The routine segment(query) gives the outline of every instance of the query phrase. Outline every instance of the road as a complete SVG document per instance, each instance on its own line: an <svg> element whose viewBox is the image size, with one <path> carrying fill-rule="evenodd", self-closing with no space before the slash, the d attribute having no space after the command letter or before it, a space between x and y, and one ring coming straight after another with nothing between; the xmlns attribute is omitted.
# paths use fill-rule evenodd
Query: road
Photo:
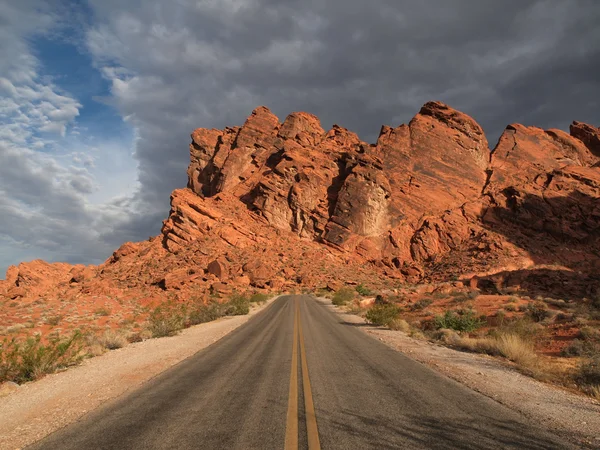
<svg viewBox="0 0 600 450"><path fill-rule="evenodd" d="M31 447L37 449L272 449L360 449L437 448L486 449L512 448L529 449L570 448L569 444L532 423L517 413L439 374L370 337L355 325L346 323L323 304L308 296L286 296L280 298L237 330L147 383L141 388L89 414L77 423L53 434Z"/></svg>

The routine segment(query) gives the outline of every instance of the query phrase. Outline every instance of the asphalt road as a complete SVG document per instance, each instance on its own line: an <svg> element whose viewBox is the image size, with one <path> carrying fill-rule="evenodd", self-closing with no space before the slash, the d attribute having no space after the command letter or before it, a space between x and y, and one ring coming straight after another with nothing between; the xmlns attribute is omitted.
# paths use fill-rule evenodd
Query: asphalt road
<svg viewBox="0 0 600 450"><path fill-rule="evenodd" d="M393 350L362 332L357 326L345 323L322 304L307 296L287 296L281 298L226 337L150 381L141 388L87 415L79 422L53 434L31 447L37 449L295 449L391 449L420 448L493 449L508 448L531 449L570 448L569 444L531 423L521 415L441 375Z"/></svg>

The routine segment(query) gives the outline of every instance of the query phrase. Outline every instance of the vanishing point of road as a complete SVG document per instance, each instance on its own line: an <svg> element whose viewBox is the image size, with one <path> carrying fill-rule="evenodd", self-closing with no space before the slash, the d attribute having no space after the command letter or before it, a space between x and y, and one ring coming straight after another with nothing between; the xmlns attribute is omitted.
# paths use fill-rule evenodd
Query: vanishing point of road
<svg viewBox="0 0 600 450"><path fill-rule="evenodd" d="M447 378L379 342L343 320L323 304L309 296L283 296L235 331L132 392L87 415L78 422L51 435L31 447L37 449L211 449L413 449L539 449L572 448L569 444L510 409Z"/></svg>

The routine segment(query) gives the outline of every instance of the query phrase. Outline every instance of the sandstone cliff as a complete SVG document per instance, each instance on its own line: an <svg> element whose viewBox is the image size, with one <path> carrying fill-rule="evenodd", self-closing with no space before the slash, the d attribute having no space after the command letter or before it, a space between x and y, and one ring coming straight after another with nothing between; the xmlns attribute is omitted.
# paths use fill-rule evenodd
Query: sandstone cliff
<svg viewBox="0 0 600 450"><path fill-rule="evenodd" d="M17 300L52 288L59 292L133 296L134 291L173 292L182 297L250 288L285 290L300 286L311 288L333 287L343 282L395 283L454 279L478 284L482 289L513 284L559 287L579 296L597 288L600 253L600 129L575 121L569 133L514 124L508 126L492 151L483 130L474 119L439 102L430 102L406 125L395 127L383 126L375 144L365 143L354 133L336 124L326 132L315 115L293 112L282 122L265 107L256 108L241 127L195 130L192 134L187 188L172 192L171 211L159 237L141 243L124 245L101 266L87 268L38 262L9 268L6 281L0 281L0 294Z"/></svg>

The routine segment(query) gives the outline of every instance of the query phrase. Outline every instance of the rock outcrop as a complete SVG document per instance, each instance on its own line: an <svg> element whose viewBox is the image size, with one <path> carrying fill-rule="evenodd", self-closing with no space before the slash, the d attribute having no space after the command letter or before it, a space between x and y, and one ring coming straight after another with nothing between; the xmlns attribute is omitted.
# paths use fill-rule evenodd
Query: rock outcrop
<svg viewBox="0 0 600 450"><path fill-rule="evenodd" d="M9 269L6 281L0 282L0 294L14 298L24 297L32 286L44 286L44 277L76 292L95 293L136 292L142 289L158 293L171 290L180 298L225 294L237 289L287 290L296 286L317 287L338 286L345 281L394 283L495 276L492 283L495 287L512 280L524 284L537 267L543 267L546 281L548 267L560 267L572 274L581 274L580 284L596 289L600 255L600 130L590 125L574 121L569 133L514 124L507 126L496 147L491 151L482 128L474 119L440 102L428 102L410 122L396 127L383 126L375 144L364 143L356 134L336 124L326 132L315 115L301 112L292 113L282 122L264 106L255 109L242 126L220 130L199 128L192 133L187 188L172 192L171 211L158 237L144 242L123 244L102 266L88 269L36 262ZM556 280L574 279L563 271Z"/></svg>
<svg viewBox="0 0 600 450"><path fill-rule="evenodd" d="M437 101L425 105L410 124L395 128L383 127L376 144L371 145L361 141L356 134L336 125L325 133L316 117L305 113L293 113L282 123L265 107L256 109L241 128L229 128L222 131L198 129L192 134L191 155L188 187L199 196L209 198L222 193L232 195L266 219L271 226L295 233L300 237L323 243L344 251L352 252L371 260L407 261L422 260L429 256L429 250L420 248L411 238L422 227L424 216L436 216L446 211L458 208L470 199L478 197L485 182L489 155L488 144L482 129L473 119ZM179 202L173 202L175 222L181 208ZM189 215L191 221L195 220L195 213Z"/></svg>
<svg viewBox="0 0 600 450"><path fill-rule="evenodd" d="M210 198L223 193L235 198L267 220L269 225L358 256L399 268L427 263L473 239L478 239L493 220L492 211L521 223L529 212L515 211L515 197L544 198L553 190L556 197L585 192L594 200L598 196L591 184L596 175L598 129L576 122L571 128L572 136L560 130L547 130L515 124L508 127L491 153L483 130L472 118L439 102L429 102L408 124L393 128L384 126L375 145L362 142L357 135L337 125L325 133L316 117L305 113L292 113L282 124L266 107L256 109L241 128L228 128L222 131L200 129L193 132L188 187L199 196ZM592 225L578 226L584 217L592 221L595 213L587 207L581 208L577 223L565 224L578 213L570 205L566 210L537 209L544 216L545 227L558 238L557 230L581 239ZM569 178L569 188L564 182L565 177Z"/></svg>

